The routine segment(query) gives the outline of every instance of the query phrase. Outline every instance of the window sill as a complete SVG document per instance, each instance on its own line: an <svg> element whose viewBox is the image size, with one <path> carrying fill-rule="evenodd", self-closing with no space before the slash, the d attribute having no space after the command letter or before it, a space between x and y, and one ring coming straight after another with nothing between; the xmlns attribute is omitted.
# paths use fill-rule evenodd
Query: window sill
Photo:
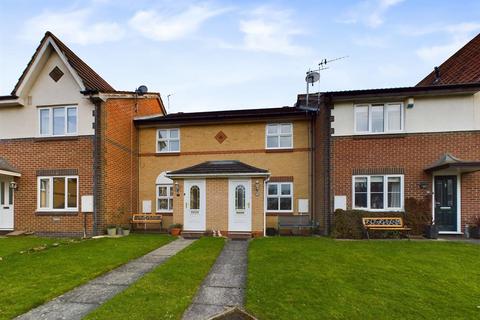
<svg viewBox="0 0 480 320"><path fill-rule="evenodd" d="M293 211L267 211L265 214L268 216L289 216L294 215Z"/></svg>
<svg viewBox="0 0 480 320"><path fill-rule="evenodd" d="M403 213L406 211L403 209L377 209L359 208L352 208L352 210L369 212L376 213Z"/></svg>
<svg viewBox="0 0 480 320"><path fill-rule="evenodd" d="M161 215L166 216L173 216L173 211L164 211L162 212L157 212L155 213Z"/></svg>
<svg viewBox="0 0 480 320"><path fill-rule="evenodd" d="M364 133L358 133L353 135L353 139L380 139L399 138L405 138L406 134L404 132L401 132L397 133L368 133L362 134Z"/></svg>
<svg viewBox="0 0 480 320"><path fill-rule="evenodd" d="M293 148L286 148L270 149L266 148L265 151L267 153L278 153L289 152L293 152Z"/></svg>
<svg viewBox="0 0 480 320"><path fill-rule="evenodd" d="M75 135L71 136L46 136L44 137L42 136L34 138L35 143L36 142L50 141L54 141L73 140L79 140L78 135Z"/></svg>
<svg viewBox="0 0 480 320"><path fill-rule="evenodd" d="M36 211L35 214L37 216L76 216L80 213L77 211Z"/></svg>
<svg viewBox="0 0 480 320"><path fill-rule="evenodd" d="M155 156L179 156L180 154L180 152L157 152L156 151Z"/></svg>

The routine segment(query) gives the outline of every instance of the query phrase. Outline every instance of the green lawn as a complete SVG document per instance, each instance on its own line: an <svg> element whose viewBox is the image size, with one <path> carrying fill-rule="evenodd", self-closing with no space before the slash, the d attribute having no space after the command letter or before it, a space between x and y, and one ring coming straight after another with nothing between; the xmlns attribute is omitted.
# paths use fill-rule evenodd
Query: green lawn
<svg viewBox="0 0 480 320"><path fill-rule="evenodd" d="M263 320L268 319L480 319L480 246L462 243L419 241L339 241L323 238L276 237L255 240L250 243L247 300L247 309Z"/></svg>
<svg viewBox="0 0 480 320"><path fill-rule="evenodd" d="M79 241L59 240L32 237L0 239L1 252L4 254L0 263L0 319L9 319L45 302L132 259L142 255L173 240L174 238L162 235L131 235L127 237L113 239L109 238ZM47 249L40 251L27 250L47 243ZM58 247L51 246L55 242L60 243ZM19 251L26 251L22 255Z"/></svg>
<svg viewBox="0 0 480 320"><path fill-rule="evenodd" d="M145 276L129 288L112 299L89 315L86 319L131 319L181 319L183 313L191 302L197 290L208 273L224 245L225 241L219 238L201 238Z"/></svg>

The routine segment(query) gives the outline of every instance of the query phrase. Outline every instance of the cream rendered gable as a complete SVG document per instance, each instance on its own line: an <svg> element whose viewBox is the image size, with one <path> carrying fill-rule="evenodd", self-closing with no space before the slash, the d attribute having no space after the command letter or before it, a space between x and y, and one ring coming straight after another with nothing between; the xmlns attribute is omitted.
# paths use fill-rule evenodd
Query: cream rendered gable
<svg viewBox="0 0 480 320"><path fill-rule="evenodd" d="M25 102L24 106L6 107L0 108L0 139L24 138L39 137L38 118L38 106L77 105L78 129L78 135L94 135L92 124L94 120L93 114L94 106L87 97L79 92L83 89L78 80L78 76L74 73L73 69L65 64L64 60L56 51L54 44L47 42L45 48L37 58L29 73L22 84L19 89L20 98ZM65 74L56 82L48 75L56 66ZM29 105L27 101L32 101Z"/></svg>

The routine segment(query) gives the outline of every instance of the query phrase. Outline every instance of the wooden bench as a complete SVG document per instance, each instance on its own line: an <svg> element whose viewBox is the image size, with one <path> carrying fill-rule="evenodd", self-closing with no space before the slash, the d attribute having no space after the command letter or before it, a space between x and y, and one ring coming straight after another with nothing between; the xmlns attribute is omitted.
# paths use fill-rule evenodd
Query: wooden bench
<svg viewBox="0 0 480 320"><path fill-rule="evenodd" d="M144 230L146 230L147 223L148 224L160 224L160 231L163 227L163 216L160 214L133 214L131 221L132 227L133 229L135 224L144 224Z"/></svg>
<svg viewBox="0 0 480 320"><path fill-rule="evenodd" d="M278 216L278 230L280 235L280 229L291 229L295 228L299 231L305 228L306 228L310 229L310 231L317 226L311 219L309 215L292 215L290 216Z"/></svg>
<svg viewBox="0 0 480 320"><path fill-rule="evenodd" d="M399 217L365 217L361 219L366 232L367 238L370 239L369 235L369 231L390 231L405 232L408 239L410 234L408 234L411 228L406 227L404 223L403 218Z"/></svg>

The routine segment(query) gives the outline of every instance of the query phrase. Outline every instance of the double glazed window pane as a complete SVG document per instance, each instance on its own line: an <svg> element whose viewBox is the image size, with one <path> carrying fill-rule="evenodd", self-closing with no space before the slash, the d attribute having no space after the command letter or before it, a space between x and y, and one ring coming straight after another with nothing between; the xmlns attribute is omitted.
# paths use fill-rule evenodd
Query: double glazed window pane
<svg viewBox="0 0 480 320"><path fill-rule="evenodd" d="M190 190L190 209L197 210L199 209L200 205L200 190L198 186L192 186Z"/></svg>
<svg viewBox="0 0 480 320"><path fill-rule="evenodd" d="M65 207L65 179L63 178L53 178L53 208L56 209L64 209Z"/></svg>
<svg viewBox="0 0 480 320"><path fill-rule="evenodd" d="M63 108L54 108L53 111L53 135L63 135L65 132L65 109Z"/></svg>
<svg viewBox="0 0 480 320"><path fill-rule="evenodd" d="M386 109L387 119L388 131L400 131L401 129L401 105L396 104L398 105L387 105Z"/></svg>
<svg viewBox="0 0 480 320"><path fill-rule="evenodd" d="M400 177L389 177L388 180L388 207L391 208L400 208L401 206L401 184Z"/></svg>
<svg viewBox="0 0 480 320"><path fill-rule="evenodd" d="M267 210L276 211L280 210L283 211L288 211L292 210L292 187L290 183L268 183L267 186Z"/></svg>
<svg viewBox="0 0 480 320"><path fill-rule="evenodd" d="M68 108L67 111L67 133L71 134L72 133L76 133L77 131L77 109L75 108Z"/></svg>
<svg viewBox="0 0 480 320"><path fill-rule="evenodd" d="M75 178L68 178L67 181L68 190L67 191L67 207L70 208L76 208L77 206L77 179Z"/></svg>
<svg viewBox="0 0 480 320"><path fill-rule="evenodd" d="M267 147L270 148L278 148L279 146L279 137L277 136L267 136Z"/></svg>
<svg viewBox="0 0 480 320"><path fill-rule="evenodd" d="M49 134L49 118L50 120L49 114L50 110L48 109L41 109L40 112L40 133L41 135L45 135Z"/></svg>
<svg viewBox="0 0 480 320"><path fill-rule="evenodd" d="M383 177L381 176L372 176L370 182L370 197L371 197L370 201L370 205L371 209L383 209L384 205L384 186Z"/></svg>
<svg viewBox="0 0 480 320"><path fill-rule="evenodd" d="M159 188L158 189L157 210L162 211L167 211L172 210L173 206L173 186L169 185L161 185L157 187Z"/></svg>
<svg viewBox="0 0 480 320"><path fill-rule="evenodd" d="M369 107L367 106L358 106L355 108L356 118L356 131L359 132L365 132L369 131Z"/></svg>
<svg viewBox="0 0 480 320"><path fill-rule="evenodd" d="M372 132L384 132L384 110L383 106L372 106L371 108L372 128Z"/></svg>
<svg viewBox="0 0 480 320"><path fill-rule="evenodd" d="M240 185L236 187L235 192L235 209L238 210L244 210L245 208L245 187Z"/></svg>
<svg viewBox="0 0 480 320"><path fill-rule="evenodd" d="M366 208L367 206L367 177L356 177L355 180L355 199L354 203L355 207L360 208Z"/></svg>

